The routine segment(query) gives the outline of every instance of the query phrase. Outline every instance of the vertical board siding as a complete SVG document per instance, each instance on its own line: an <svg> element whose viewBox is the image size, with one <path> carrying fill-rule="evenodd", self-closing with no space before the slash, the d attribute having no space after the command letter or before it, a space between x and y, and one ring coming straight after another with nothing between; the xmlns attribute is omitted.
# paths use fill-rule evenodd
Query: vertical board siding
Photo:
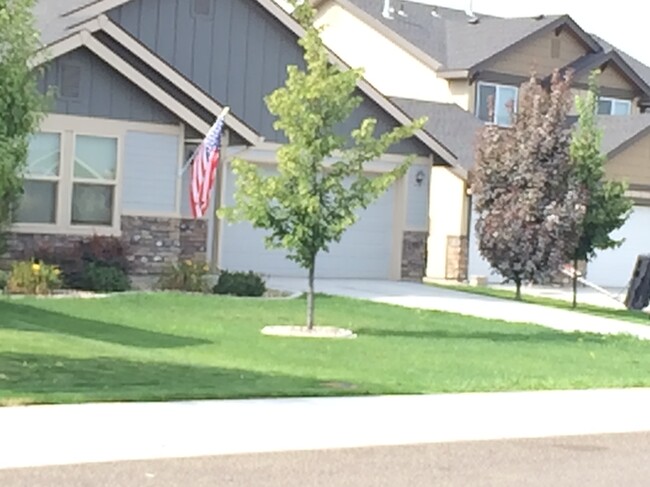
<svg viewBox="0 0 650 487"><path fill-rule="evenodd" d="M125 136L122 196L122 210L130 214L137 214L141 212L145 214L172 214L176 212L177 183L179 164L178 158L180 141L179 136L130 131Z"/></svg>
<svg viewBox="0 0 650 487"><path fill-rule="evenodd" d="M80 48L58 58L48 65L40 82L40 91L54 90L54 101L49 112L59 114L105 118L143 122L174 124L178 123L178 118L140 89L85 48ZM81 67L81 76L79 97L73 99L60 96L58 92L61 67L67 63Z"/></svg>
<svg viewBox="0 0 650 487"><path fill-rule="evenodd" d="M273 118L266 108L264 97L285 83L288 65L304 66L302 48L298 45L296 36L254 0L214 0L210 16L195 16L191 10L192 2L185 0L134 0L108 12L109 17L189 79L221 103L231 106L233 113L270 141L283 142L284 137L273 129ZM379 133L398 125L385 111L366 97L362 105L339 130L347 132L357 127L366 116L378 118ZM427 154L426 148L414 139L401 143L393 149L397 152Z"/></svg>

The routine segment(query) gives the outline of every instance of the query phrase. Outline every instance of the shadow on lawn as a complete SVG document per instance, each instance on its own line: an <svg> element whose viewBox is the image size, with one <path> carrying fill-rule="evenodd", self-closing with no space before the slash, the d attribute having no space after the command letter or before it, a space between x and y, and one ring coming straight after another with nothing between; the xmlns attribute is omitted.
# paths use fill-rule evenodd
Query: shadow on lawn
<svg viewBox="0 0 650 487"><path fill-rule="evenodd" d="M11 329L21 331L48 333L58 333L88 339L128 346L144 348L174 348L207 344L212 342L195 338L175 335L140 329L118 324L86 319L12 302L5 301L0 303L0 329Z"/></svg>
<svg viewBox="0 0 650 487"><path fill-rule="evenodd" d="M517 342L524 343L576 343L580 341L584 342L602 344L608 337L595 334L579 333L564 333L560 331L542 331L534 333L527 333L481 332L463 332L439 330L429 330L415 331L388 329L363 328L355 331L361 336L369 336L390 338L394 337L403 338L428 339L437 340L445 339L460 340L478 340L507 343Z"/></svg>
<svg viewBox="0 0 650 487"><path fill-rule="evenodd" d="M0 405L4 396L26 398L27 402L72 402L122 400L152 400L263 397L346 394L346 391L335 391L323 381L292 376L264 374L247 370L156 362L138 362L109 357L101 357L84 359L50 355L11 353L1 353L0 358Z"/></svg>

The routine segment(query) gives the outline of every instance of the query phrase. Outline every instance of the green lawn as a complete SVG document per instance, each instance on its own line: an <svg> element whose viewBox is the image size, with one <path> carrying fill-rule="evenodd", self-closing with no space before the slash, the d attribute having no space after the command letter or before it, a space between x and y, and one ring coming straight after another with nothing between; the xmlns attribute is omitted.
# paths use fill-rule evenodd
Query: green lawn
<svg viewBox="0 0 650 487"><path fill-rule="evenodd" d="M524 302L584 313L593 315L636 323L650 325L650 316L647 312L623 309L615 309L586 304L579 303L577 309L573 309L571 303L563 300L537 296L522 294L522 301ZM464 284L429 284L443 289L452 289L458 291L510 300L515 300L515 292L505 289L497 289L490 287L477 287Z"/></svg>
<svg viewBox="0 0 650 487"><path fill-rule="evenodd" d="M359 339L342 341L263 337L259 332L264 324L300 324L304 315L304 300L262 300L179 294L132 294L99 300L0 299L0 404L76 402L118 400L144 400L413 393L650 386L650 343L628 338L559 333L539 327L484 320L443 313L407 309L338 298L319 297L317 315L320 324L350 327L359 333Z"/></svg>

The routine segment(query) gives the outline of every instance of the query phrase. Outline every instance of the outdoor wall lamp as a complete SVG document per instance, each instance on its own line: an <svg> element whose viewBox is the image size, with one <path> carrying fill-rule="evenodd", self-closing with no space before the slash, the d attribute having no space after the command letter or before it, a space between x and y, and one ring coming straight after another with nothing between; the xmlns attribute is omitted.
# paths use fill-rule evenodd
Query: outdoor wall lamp
<svg viewBox="0 0 650 487"><path fill-rule="evenodd" d="M425 175L424 171L420 170L416 173L415 180L417 186L421 186L424 181L425 177Z"/></svg>

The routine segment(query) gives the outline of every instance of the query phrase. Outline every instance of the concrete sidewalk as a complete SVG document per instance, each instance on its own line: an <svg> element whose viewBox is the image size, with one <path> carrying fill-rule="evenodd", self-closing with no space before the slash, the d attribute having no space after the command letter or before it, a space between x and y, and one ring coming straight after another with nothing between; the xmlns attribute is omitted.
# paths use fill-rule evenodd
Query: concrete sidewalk
<svg viewBox="0 0 650 487"><path fill-rule="evenodd" d="M209 456L215 455L437 443L462 441L528 438L650 431L650 389L561 391L409 396L286 399L160 403L126 403L0 408L0 469L99 462Z"/></svg>
<svg viewBox="0 0 650 487"><path fill-rule="evenodd" d="M571 332L575 331L602 334L626 334L643 339L650 339L650 315L646 325L617 320L561 309L471 294L418 283L391 281L328 279L322 279L316 281L316 291L320 293L361 299L413 308L443 311L489 319L521 323L530 323L562 331ZM306 279L286 278L271 278L268 283L271 288L294 292L304 292L307 286Z"/></svg>

